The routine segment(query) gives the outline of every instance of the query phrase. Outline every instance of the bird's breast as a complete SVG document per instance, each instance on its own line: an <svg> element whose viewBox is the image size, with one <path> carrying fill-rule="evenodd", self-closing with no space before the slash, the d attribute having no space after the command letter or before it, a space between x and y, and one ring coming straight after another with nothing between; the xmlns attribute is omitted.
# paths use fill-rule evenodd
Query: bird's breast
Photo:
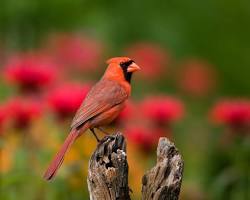
<svg viewBox="0 0 250 200"><path fill-rule="evenodd" d="M128 96L128 98L131 94L131 87L130 83L129 83L125 81L121 82L120 83L120 84L125 90Z"/></svg>
<svg viewBox="0 0 250 200"><path fill-rule="evenodd" d="M122 103L114 106L112 108L98 115L92 119L91 118L90 123L92 128L102 126L108 125L117 118L120 113L124 108L125 106L125 102Z"/></svg>

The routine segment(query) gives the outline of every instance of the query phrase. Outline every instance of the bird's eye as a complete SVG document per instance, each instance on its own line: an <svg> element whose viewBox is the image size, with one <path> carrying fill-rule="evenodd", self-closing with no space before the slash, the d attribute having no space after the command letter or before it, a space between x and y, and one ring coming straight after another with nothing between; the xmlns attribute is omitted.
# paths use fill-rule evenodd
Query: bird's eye
<svg viewBox="0 0 250 200"><path fill-rule="evenodd" d="M132 60L131 60L124 62L120 63L120 65L122 68L126 68L131 65L134 61Z"/></svg>
<svg viewBox="0 0 250 200"><path fill-rule="evenodd" d="M124 62L122 62L121 64L120 62L120 66L123 68L127 67L126 66Z"/></svg>

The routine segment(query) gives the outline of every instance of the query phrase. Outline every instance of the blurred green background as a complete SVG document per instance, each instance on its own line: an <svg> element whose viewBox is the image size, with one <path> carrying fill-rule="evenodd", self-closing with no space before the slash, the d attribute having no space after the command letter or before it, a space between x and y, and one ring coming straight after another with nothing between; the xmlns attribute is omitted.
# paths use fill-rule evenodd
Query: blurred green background
<svg viewBox="0 0 250 200"><path fill-rule="evenodd" d="M124 46L136 41L147 40L159 43L171 50L176 57L180 58L190 56L195 56L207 59L218 68L219 73L222 80L221 89L224 94L249 95L250 85L249 75L250 71L250 58L248 54L250 45L249 35L250 31L249 21L250 15L250 2L246 0L232 1L213 0L207 1L137 1L86 1L76 0L72 2L67 0L39 1L25 0L27 1L6 0L2 0L0 11L0 28L2 41L9 49L18 48L29 48L36 45L51 32L58 31L79 31L83 30L95 35L105 41L115 54Z"/></svg>
<svg viewBox="0 0 250 200"><path fill-rule="evenodd" d="M102 49L98 61L99 69L89 70L73 70L67 78L63 75L57 86L68 81L93 82L97 81L105 68L105 59L127 54L134 44L142 43L160 47L167 55L167 61L164 65L164 73L159 73L156 77L135 75L133 85L132 100L140 104L148 96L168 95L178 97L183 104L185 111L181 120L176 123L171 124L171 138L179 149L185 159L185 169L181 194L181 199L241 199L246 200L250 198L250 144L249 131L250 121L248 104L248 114L241 114L248 117L244 122L244 130L236 128L231 128L232 123L225 120L224 126L219 126L215 123L211 122L209 114L214 104L221 99L228 98L237 101L243 99L249 104L250 86L250 1L244 0L234 1L230 0L190 1L179 0L153 1L128 1L48 0L39 1L29 0L1 0L0 7L0 56L1 62L0 99L3 106L12 96L22 98L27 95L6 81L4 77L6 66L10 58L17 53L24 52L54 55L50 50L50 39L62 35L69 35L89 38L101 43ZM86 183L86 168L88 159L95 145L91 135L87 134L77 143L68 160L69 166L59 171L58 178L53 182L48 183L42 180L42 174L56 150L67 134L70 121L57 122L51 112L33 123L28 129L34 137L43 138L39 148L30 145L31 141L23 129L10 128L9 124L1 136L1 155L2 159L1 170L1 200L24 199L87 199L88 195ZM139 199L140 193L140 179L134 180L133 174L141 174L154 165L155 157L154 151L148 156L141 152L132 156L137 151L132 144L127 151L132 166L137 165L132 162L140 159L143 163L131 170L132 199ZM201 71L194 70L196 75L185 73L191 80L191 90L185 87L189 82L180 83L183 76L181 70L189 60L201 67ZM192 85L202 85L196 90L192 90ZM57 140L56 144L48 144L50 139ZM88 147L89 142L94 145L90 148L82 147L85 143ZM12 160L6 162L6 157ZM30 161L35 158L35 164ZM63 68L58 71L69 70ZM169 131L168 126L163 129ZM112 130L118 128L113 125ZM137 57L132 58L136 61Z"/></svg>

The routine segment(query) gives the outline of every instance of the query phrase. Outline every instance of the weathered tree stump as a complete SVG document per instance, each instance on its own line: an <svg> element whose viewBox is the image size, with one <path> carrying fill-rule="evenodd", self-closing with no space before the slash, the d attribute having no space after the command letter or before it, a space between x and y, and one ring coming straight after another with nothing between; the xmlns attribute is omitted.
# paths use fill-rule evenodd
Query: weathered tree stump
<svg viewBox="0 0 250 200"><path fill-rule="evenodd" d="M97 148L91 157L89 165L88 174L88 187L90 195L90 200L130 200L128 182L128 167L126 155L126 145L124 137L120 134L117 134L113 136L107 136L102 139Z"/></svg>
<svg viewBox="0 0 250 200"><path fill-rule="evenodd" d="M126 143L123 135L119 133L118 134L104 137L99 144L91 157L89 164L88 177L88 187L91 200L130 200L129 192L130 190L128 184L128 166L126 154ZM160 138L157 150L157 164L142 177L142 200L178 200L181 185L183 169L183 161L178 151L173 144L166 138Z"/></svg>
<svg viewBox="0 0 250 200"><path fill-rule="evenodd" d="M157 150L157 164L143 176L142 181L142 200L178 200L179 195L181 186L182 178L184 163L179 153L174 144L170 142L167 138L160 138Z"/></svg>

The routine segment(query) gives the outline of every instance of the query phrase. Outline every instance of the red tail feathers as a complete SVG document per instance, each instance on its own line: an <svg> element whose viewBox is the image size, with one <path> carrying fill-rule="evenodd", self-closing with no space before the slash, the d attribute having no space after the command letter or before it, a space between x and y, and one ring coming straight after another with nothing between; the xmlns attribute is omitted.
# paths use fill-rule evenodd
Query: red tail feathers
<svg viewBox="0 0 250 200"><path fill-rule="evenodd" d="M55 175L57 171L60 167L64 159L65 154L74 142L79 135L79 131L77 130L72 130L69 135L68 135L61 148L57 153L53 159L44 175L44 177L47 181L48 180L52 179Z"/></svg>

